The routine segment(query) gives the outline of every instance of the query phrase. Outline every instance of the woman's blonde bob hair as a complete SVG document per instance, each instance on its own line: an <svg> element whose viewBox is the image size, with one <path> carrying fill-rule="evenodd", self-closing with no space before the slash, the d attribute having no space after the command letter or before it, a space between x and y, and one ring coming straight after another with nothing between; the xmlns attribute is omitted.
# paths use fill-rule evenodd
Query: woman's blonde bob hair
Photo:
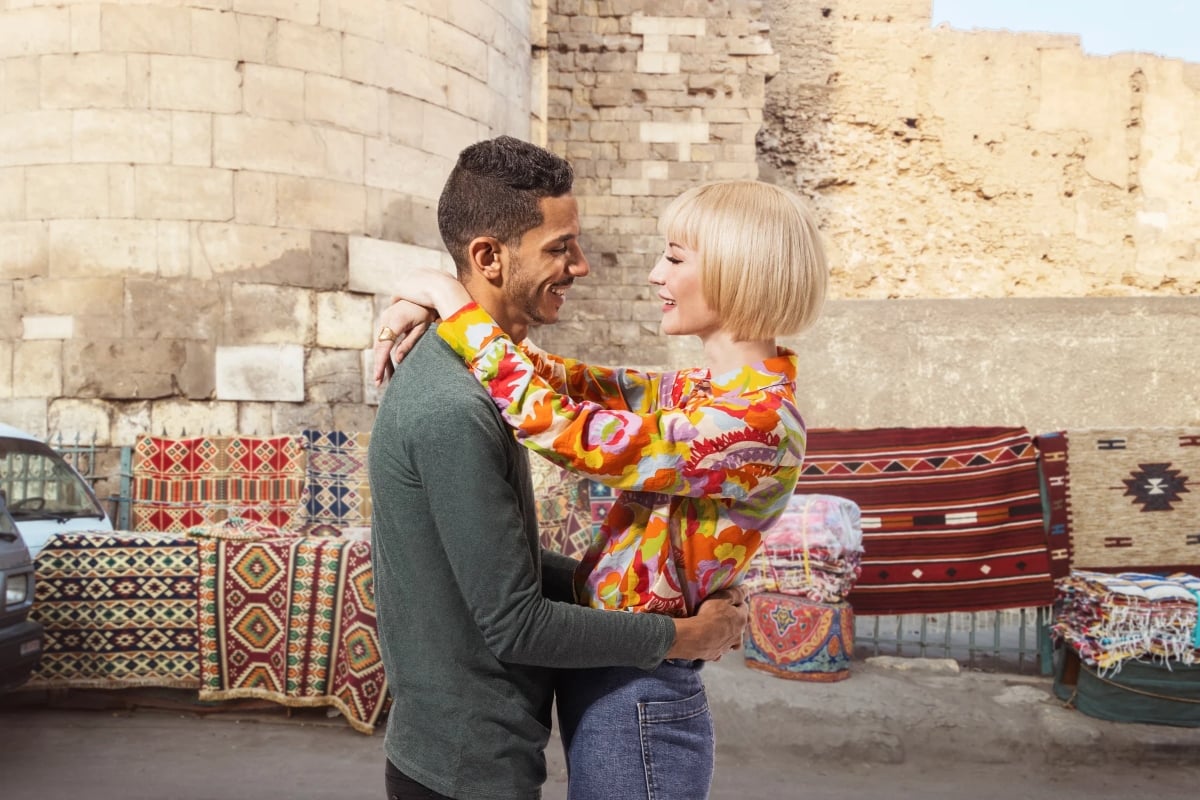
<svg viewBox="0 0 1200 800"><path fill-rule="evenodd" d="M722 328L741 341L763 340L798 333L818 318L825 298L829 271L824 250L811 210L798 196L780 187L757 181L717 181L689 189L672 201L662 213L658 230L669 240L699 254L702 293L707 304L721 318Z"/></svg>

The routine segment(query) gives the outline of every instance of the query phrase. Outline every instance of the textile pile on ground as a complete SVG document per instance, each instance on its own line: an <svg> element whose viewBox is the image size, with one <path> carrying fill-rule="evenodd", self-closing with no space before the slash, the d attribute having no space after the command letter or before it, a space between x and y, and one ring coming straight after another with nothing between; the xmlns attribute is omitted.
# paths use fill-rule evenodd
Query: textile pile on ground
<svg viewBox="0 0 1200 800"><path fill-rule="evenodd" d="M765 534L759 551L752 561L743 583L750 589L750 622L743 646L747 666L784 678L827 682L840 680L849 676L849 663L853 653L854 612L845 600L861 572L862 544L861 512L854 502L838 497L816 494L794 495L782 516Z"/></svg>
<svg viewBox="0 0 1200 800"><path fill-rule="evenodd" d="M1191 666L1200 659L1200 629L1197 625L1200 599L1200 578L1184 572L1165 576L1132 572L1109 574L1075 569L1069 576L1058 581L1058 595L1051 635L1071 648L1085 665L1095 668L1101 675L1118 672L1124 663L1132 659L1171 666L1177 664Z"/></svg>

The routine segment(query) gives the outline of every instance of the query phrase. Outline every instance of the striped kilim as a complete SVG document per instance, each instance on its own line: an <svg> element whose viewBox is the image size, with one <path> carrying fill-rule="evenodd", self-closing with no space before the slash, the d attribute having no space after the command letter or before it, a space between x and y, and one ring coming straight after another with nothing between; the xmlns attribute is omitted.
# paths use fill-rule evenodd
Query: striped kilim
<svg viewBox="0 0 1200 800"><path fill-rule="evenodd" d="M142 436L136 441L133 460L132 523L135 530L183 533L194 527L221 522L230 517L269 523L283 530L303 524L306 459L302 437L286 436L269 437L223 436L180 438Z"/></svg>
<svg viewBox="0 0 1200 800"><path fill-rule="evenodd" d="M1043 515L1035 447L1025 428L965 428L810 429L804 467L796 489L797 493L822 493L850 499L860 507L864 549L861 577L847 598L858 614L930 613L1001 609L1045 605L1052 601L1054 591Z"/></svg>
<svg viewBox="0 0 1200 800"><path fill-rule="evenodd" d="M206 540L201 543L200 622L201 700L256 697L295 707L329 706L338 709L356 730L371 734L388 697L376 627L369 543L325 537L294 537L256 541Z"/></svg>
<svg viewBox="0 0 1200 800"><path fill-rule="evenodd" d="M113 689L147 686L194 689L199 686L198 609L199 561L197 543L186 537L155 533L99 532L59 534L49 540L36 559L36 599L30 616L45 627L45 644L42 659L26 688L90 688Z"/></svg>
<svg viewBox="0 0 1200 800"><path fill-rule="evenodd" d="M1073 568L1106 572L1138 571L1147 573L1194 572L1200 569L1200 428L1169 428L1123 429L1070 429L1056 437L1039 436L1039 445L1056 440L1064 454L1065 480L1059 487L1051 486L1051 504L1062 504L1071 545Z"/></svg>
<svg viewBox="0 0 1200 800"><path fill-rule="evenodd" d="M303 436L307 452L305 520L304 528L306 532L325 532L367 527L371 524L372 506L366 459L370 432L358 432L303 430Z"/></svg>

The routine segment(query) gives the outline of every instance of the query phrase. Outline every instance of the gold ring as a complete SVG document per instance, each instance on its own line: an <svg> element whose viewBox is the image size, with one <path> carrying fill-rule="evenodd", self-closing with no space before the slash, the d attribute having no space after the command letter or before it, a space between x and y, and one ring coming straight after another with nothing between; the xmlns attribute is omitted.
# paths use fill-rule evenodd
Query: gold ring
<svg viewBox="0 0 1200 800"><path fill-rule="evenodd" d="M377 341L395 341L399 335L388 326L384 325L381 329L377 337Z"/></svg>

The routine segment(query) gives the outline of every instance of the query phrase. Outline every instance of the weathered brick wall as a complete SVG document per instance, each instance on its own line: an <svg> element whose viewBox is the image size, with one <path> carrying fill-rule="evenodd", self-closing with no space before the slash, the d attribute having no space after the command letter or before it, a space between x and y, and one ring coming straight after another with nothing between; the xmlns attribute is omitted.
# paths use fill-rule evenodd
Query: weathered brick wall
<svg viewBox="0 0 1200 800"><path fill-rule="evenodd" d="M387 294L406 263L437 264L441 258L433 207L458 150L474 140L501 133L530 135L530 6L526 0L159 0L113 3L0 2L0 418L42 435L96 433L101 445L129 444L139 432L297 432L305 426L369 429L374 390L366 381L364 352L371 344L378 293Z"/></svg>
<svg viewBox="0 0 1200 800"><path fill-rule="evenodd" d="M547 145L570 159L576 168L585 247L593 268L592 277L578 283L571 293L570 319L533 334L541 344L603 362L656 364L667 360L666 342L656 335L661 314L645 279L663 247L656 225L656 216L669 199L696 183L716 178L757 178L755 137L761 125L766 80L779 66L762 22L762 3L733 0L698 1L550 0L548 7Z"/></svg>

